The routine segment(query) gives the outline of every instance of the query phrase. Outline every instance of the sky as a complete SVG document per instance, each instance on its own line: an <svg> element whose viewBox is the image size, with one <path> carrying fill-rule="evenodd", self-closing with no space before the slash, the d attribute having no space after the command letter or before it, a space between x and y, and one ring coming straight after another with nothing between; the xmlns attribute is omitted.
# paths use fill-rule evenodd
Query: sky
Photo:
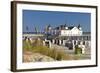
<svg viewBox="0 0 100 73"><path fill-rule="evenodd" d="M30 10L23 10L23 32L35 32L35 26L38 30L39 31L43 31L46 26L50 24L52 28L53 27L54 28L55 27L66 24L68 26L78 26L80 24L82 28L83 31L86 32L90 32L91 30L91 14L89 13L84 13L80 12L82 13L76 12L67 12L53 11L44 11Z"/></svg>

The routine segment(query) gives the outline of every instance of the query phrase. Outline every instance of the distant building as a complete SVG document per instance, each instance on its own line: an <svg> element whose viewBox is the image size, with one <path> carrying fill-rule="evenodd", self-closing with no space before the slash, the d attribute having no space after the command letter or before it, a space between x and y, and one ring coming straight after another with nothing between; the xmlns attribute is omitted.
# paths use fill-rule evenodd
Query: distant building
<svg viewBox="0 0 100 73"><path fill-rule="evenodd" d="M66 26L66 23L65 25L61 25L57 27L52 29L50 26L49 34L50 33L53 35L68 36L81 36L83 32L81 26L79 24L76 28L76 26L68 26L70 27Z"/></svg>

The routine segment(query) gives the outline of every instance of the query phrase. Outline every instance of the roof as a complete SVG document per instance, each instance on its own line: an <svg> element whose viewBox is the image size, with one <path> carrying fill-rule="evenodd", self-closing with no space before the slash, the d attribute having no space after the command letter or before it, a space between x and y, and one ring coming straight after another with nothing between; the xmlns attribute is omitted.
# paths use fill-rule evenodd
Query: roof
<svg viewBox="0 0 100 73"><path fill-rule="evenodd" d="M70 30L74 28L75 27L71 26L67 28L70 29Z"/></svg>
<svg viewBox="0 0 100 73"><path fill-rule="evenodd" d="M63 30L70 30L74 28L74 26L69 26L71 27L67 27L69 28L67 29L64 27L59 27L53 28L58 30L60 29Z"/></svg>
<svg viewBox="0 0 100 73"><path fill-rule="evenodd" d="M66 23L65 25L61 25L54 28L54 29L59 30L70 30L74 28L75 27L78 29L80 29L81 25L80 27L80 23L78 26L66 26ZM68 29L65 28L68 27Z"/></svg>

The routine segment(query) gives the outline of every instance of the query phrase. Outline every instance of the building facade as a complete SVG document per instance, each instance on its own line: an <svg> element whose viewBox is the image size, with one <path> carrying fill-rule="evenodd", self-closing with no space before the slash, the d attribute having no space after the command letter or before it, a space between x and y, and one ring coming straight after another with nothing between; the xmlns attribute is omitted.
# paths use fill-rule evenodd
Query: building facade
<svg viewBox="0 0 100 73"><path fill-rule="evenodd" d="M66 36L81 36L83 32L81 26L79 24L76 28L76 26L69 26L71 27L66 26L66 23L65 25L61 25L57 27L53 28L49 25L48 29L48 33L53 35Z"/></svg>

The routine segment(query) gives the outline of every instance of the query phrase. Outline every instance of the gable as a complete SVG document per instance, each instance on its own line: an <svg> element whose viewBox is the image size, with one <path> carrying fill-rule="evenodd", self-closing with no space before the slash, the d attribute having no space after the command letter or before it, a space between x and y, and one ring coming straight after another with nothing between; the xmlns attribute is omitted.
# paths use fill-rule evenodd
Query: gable
<svg viewBox="0 0 100 73"><path fill-rule="evenodd" d="M78 31L80 30L76 27L74 27L70 30L73 31Z"/></svg>

